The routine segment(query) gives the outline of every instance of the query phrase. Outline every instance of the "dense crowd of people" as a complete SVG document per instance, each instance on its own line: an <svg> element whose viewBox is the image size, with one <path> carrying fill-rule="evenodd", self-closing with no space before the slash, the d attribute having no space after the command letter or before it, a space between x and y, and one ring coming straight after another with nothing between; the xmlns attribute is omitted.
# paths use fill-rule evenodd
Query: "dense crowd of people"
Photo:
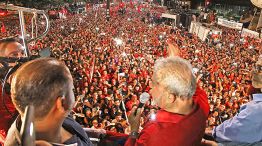
<svg viewBox="0 0 262 146"><path fill-rule="evenodd" d="M121 12L113 11L110 20L106 21L105 10L90 10L85 14L76 14L65 19L52 20L50 32L42 39L29 46L32 54L37 54L38 51L48 47L54 56L64 62L70 70L74 81L74 92L77 101L72 112L76 121L84 127L99 129L129 134L127 116L131 109L139 104L139 98L142 92L150 92L154 61L162 57L166 57L168 52L168 44L173 44L175 48L179 48L179 55L183 58L190 61L193 67L193 71L197 77L199 86L205 90L208 96L208 100L210 105L210 113L208 118L207 127L211 128L234 116L238 111L241 105L247 103L250 99L249 95L254 92L251 87L251 70L258 57L262 52L261 39L257 39L246 37L241 37L239 31L222 27L222 35L215 41L202 42L196 35L188 33L184 28L180 28L168 26L161 23L153 23L158 14L156 10L148 12L144 11L139 12L132 9L126 9L125 13ZM155 119L154 115L158 109L151 99L145 106L144 112L141 121L141 130L144 123L149 119ZM18 32L10 22L10 25L6 26L7 32L1 34L1 37L9 36Z"/></svg>

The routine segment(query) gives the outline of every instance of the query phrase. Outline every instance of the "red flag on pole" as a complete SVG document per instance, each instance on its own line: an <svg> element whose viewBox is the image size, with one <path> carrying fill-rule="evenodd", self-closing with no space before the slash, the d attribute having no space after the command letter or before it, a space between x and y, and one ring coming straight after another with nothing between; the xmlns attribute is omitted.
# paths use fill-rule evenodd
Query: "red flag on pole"
<svg viewBox="0 0 262 146"><path fill-rule="evenodd" d="M211 4L212 0L205 0L205 6L209 6Z"/></svg>
<svg viewBox="0 0 262 146"><path fill-rule="evenodd" d="M138 13L142 12L141 11L141 6L139 5L137 9Z"/></svg>
<svg viewBox="0 0 262 146"><path fill-rule="evenodd" d="M94 55L93 58L93 62L92 69L90 73L90 84L92 81L94 73L95 62L96 60Z"/></svg>
<svg viewBox="0 0 262 146"><path fill-rule="evenodd" d="M4 33L6 32L6 29L4 23L2 23L1 32Z"/></svg>

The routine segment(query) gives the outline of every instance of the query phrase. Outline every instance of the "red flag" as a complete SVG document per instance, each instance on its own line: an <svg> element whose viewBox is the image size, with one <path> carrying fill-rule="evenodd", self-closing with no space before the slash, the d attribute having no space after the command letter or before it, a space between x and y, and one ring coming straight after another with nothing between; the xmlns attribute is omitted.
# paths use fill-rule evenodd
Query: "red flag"
<svg viewBox="0 0 262 146"><path fill-rule="evenodd" d="M205 0L205 6L209 6L211 4L212 0Z"/></svg>
<svg viewBox="0 0 262 146"><path fill-rule="evenodd" d="M2 23L1 32L4 33L6 32L6 29L4 23Z"/></svg>
<svg viewBox="0 0 262 146"><path fill-rule="evenodd" d="M93 62L92 69L90 73L90 84L92 81L93 76L94 72L95 62L96 60L94 55L93 58Z"/></svg>
<svg viewBox="0 0 262 146"><path fill-rule="evenodd" d="M141 6L138 6L137 10L139 14L141 11Z"/></svg>

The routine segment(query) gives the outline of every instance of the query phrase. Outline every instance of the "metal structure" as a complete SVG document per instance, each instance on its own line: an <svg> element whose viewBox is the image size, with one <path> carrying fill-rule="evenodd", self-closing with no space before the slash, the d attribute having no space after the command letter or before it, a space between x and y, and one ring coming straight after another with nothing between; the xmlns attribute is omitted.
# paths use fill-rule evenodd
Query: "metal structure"
<svg viewBox="0 0 262 146"><path fill-rule="evenodd" d="M21 34L21 38L23 43L24 51L24 55L25 53L26 57L30 57L30 51L28 48L27 44L33 41L35 41L44 37L48 32L50 26L48 16L45 12L44 10L40 10L29 8L22 7L11 5L13 4L0 4L0 8L3 9L14 11L17 11L19 16L20 26ZM26 40L26 36L27 36L25 25L24 14L25 12L34 14L34 15L31 21L32 21L32 38L28 40ZM38 14L43 16L44 17L46 22L46 26L45 30L42 34L38 36L37 31L38 33L38 28L36 24L37 20L37 16Z"/></svg>

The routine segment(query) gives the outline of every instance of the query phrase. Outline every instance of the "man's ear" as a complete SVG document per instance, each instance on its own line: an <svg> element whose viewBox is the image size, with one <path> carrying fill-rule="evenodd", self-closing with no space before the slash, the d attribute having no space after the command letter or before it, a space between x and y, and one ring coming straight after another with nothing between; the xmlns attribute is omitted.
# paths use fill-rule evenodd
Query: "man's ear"
<svg viewBox="0 0 262 146"><path fill-rule="evenodd" d="M62 112L66 112L66 108L64 107L65 101L65 97L58 97L56 101L56 107L58 110L58 111Z"/></svg>
<svg viewBox="0 0 262 146"><path fill-rule="evenodd" d="M171 103L174 103L176 99L176 96L173 94L169 93L168 98Z"/></svg>

